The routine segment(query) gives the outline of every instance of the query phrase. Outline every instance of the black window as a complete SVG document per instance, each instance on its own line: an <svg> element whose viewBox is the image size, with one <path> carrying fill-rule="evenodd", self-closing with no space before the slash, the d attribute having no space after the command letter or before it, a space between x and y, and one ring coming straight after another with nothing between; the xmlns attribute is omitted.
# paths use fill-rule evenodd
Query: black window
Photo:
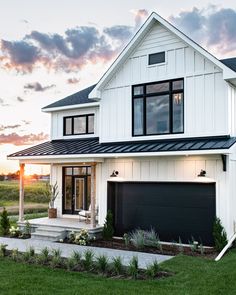
<svg viewBox="0 0 236 295"><path fill-rule="evenodd" d="M89 115L84 115L68 117L64 117L64 135L76 135L89 134L93 134L94 132L94 114L87 114Z"/></svg>
<svg viewBox="0 0 236 295"><path fill-rule="evenodd" d="M166 134L183 133L184 131L184 83L183 79L159 82L133 86L132 90L133 112L132 118L133 126L133 136L156 135Z"/></svg>
<svg viewBox="0 0 236 295"><path fill-rule="evenodd" d="M165 52L158 52L160 53L149 54L148 59L148 64L151 65L155 64L164 63L165 61Z"/></svg>

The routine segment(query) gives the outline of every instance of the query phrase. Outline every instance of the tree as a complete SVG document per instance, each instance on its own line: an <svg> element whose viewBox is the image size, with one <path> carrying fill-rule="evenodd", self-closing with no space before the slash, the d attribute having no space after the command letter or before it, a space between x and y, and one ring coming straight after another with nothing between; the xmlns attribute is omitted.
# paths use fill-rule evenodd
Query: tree
<svg viewBox="0 0 236 295"><path fill-rule="evenodd" d="M227 236L224 227L223 227L219 218L216 218L213 227L213 234L215 245L216 250L220 252L226 245L228 243L227 238Z"/></svg>
<svg viewBox="0 0 236 295"><path fill-rule="evenodd" d="M104 239L107 240L113 239L112 238L114 233L113 222L113 215L111 211L109 210L108 210L105 223L104 226L102 234Z"/></svg>

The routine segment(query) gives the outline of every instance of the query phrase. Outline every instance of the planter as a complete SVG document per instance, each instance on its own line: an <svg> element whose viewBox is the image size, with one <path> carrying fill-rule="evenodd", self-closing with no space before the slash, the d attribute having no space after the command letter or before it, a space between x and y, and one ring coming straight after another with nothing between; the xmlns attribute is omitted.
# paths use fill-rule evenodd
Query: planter
<svg viewBox="0 0 236 295"><path fill-rule="evenodd" d="M57 209L55 208L49 208L48 211L48 218L57 218Z"/></svg>

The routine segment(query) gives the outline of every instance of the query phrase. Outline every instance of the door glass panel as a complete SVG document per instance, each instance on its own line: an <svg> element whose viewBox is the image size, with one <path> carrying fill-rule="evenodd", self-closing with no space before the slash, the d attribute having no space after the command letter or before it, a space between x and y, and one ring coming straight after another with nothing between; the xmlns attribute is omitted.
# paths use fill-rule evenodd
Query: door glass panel
<svg viewBox="0 0 236 295"><path fill-rule="evenodd" d="M65 176L65 189L64 196L65 194L64 200L64 204L65 210L72 210L72 177L70 176Z"/></svg>
<svg viewBox="0 0 236 295"><path fill-rule="evenodd" d="M72 168L65 168L65 175L72 175Z"/></svg>
<svg viewBox="0 0 236 295"><path fill-rule="evenodd" d="M85 206L86 206L86 210L89 210L89 207L91 203L91 176L87 176L87 198Z"/></svg>
<svg viewBox="0 0 236 295"><path fill-rule="evenodd" d="M75 175L86 175L86 167L75 167L73 173Z"/></svg>
<svg viewBox="0 0 236 295"><path fill-rule="evenodd" d="M84 209L84 200L85 196L84 191L84 178L75 178L75 184L74 182L75 188L75 210L79 210Z"/></svg>
<svg viewBox="0 0 236 295"><path fill-rule="evenodd" d="M147 125L147 134L160 134L169 133L169 95L159 95L161 96L149 97L146 99L147 119L146 123Z"/></svg>

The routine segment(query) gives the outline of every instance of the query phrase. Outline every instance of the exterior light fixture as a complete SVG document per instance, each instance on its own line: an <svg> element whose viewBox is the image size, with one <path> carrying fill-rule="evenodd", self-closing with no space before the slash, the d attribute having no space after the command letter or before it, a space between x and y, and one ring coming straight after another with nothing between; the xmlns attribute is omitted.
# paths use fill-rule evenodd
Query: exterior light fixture
<svg viewBox="0 0 236 295"><path fill-rule="evenodd" d="M206 177L206 171L201 169L200 174L199 172L198 177Z"/></svg>
<svg viewBox="0 0 236 295"><path fill-rule="evenodd" d="M113 169L112 175L111 173L110 177L117 177L119 173L118 171L114 170Z"/></svg>

